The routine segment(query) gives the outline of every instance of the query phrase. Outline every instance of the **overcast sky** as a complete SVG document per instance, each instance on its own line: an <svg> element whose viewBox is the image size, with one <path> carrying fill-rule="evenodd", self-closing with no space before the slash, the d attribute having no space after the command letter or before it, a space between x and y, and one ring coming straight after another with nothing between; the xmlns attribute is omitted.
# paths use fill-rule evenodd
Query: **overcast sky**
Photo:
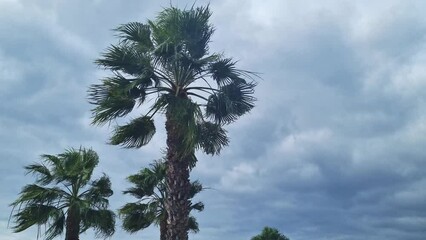
<svg viewBox="0 0 426 240"><path fill-rule="evenodd" d="M264 226L274 227L293 240L374 240L424 240L426 235L426 96L426 1L404 0L358 1L211 0L212 23L217 28L211 44L211 51L223 52L237 60L240 68L263 73L256 91L257 107L228 128L231 144L219 157L212 157L198 154L199 161L191 176L211 188L199 194L198 200L205 202L205 211L197 215L201 231L189 239L206 240L220 240L224 239L247 240L259 233ZM134 200L120 193L130 185L124 179L159 157L166 146L162 119L157 120L157 133L150 144L138 150L128 150L106 144L111 128L90 126L91 107L86 100L88 87L109 73L96 67L93 62L109 45L118 42L110 30L121 24L133 21L145 22L170 4L169 0L156 1L80 0L0 0L0 158L2 162L0 166L0 240L35 240L36 227L16 235L7 226L10 210L9 204L16 199L22 186L32 182L33 177L24 175L24 166L39 160L39 154L58 154L70 147L92 147L100 156L101 161L96 171L98 177L103 171L111 177L115 193L111 199L112 210ZM160 229L153 227L130 236L121 230L118 222L116 234L110 239L158 239ZM192 5L194 1L171 0L173 4L183 7ZM93 233L88 231L80 239L93 239ZM204 5L206 1L198 0L195 5Z"/></svg>

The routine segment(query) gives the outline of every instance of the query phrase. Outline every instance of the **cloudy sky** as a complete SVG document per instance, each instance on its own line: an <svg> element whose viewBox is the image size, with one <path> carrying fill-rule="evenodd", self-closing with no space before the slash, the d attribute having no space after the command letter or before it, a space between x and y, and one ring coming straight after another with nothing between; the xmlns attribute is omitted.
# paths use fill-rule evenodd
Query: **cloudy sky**
<svg viewBox="0 0 426 240"><path fill-rule="evenodd" d="M235 239L248 240L267 225L276 228L293 240L355 240L359 239L390 240L423 240L426 235L426 35L426 1L405 0L361 1L211 0L212 21L216 28L211 45L212 51L223 52L239 61L239 68L263 73L256 91L257 105L253 111L228 128L231 144L219 157L199 155L199 163L192 173L192 179L198 179L210 188L198 196L206 205L205 211L197 215L201 231L189 238L201 240ZM153 1L83 0L68 1L56 0L0 0L0 158L2 162L0 166L0 240L34 240L36 228L15 235L7 225L10 209L9 204L15 200L22 186L32 181L32 176L25 176L23 166L39 160L39 154L58 154L70 147L92 147L102 158L95 175L106 172L112 179L115 194L111 199L112 208L117 209L131 199L120 192L129 186L124 178L159 158L165 146L165 134L159 118L156 136L150 144L138 150L127 150L106 144L111 128L90 126L91 107L86 100L88 87L107 74L92 63L108 45L118 41L110 30L122 23L151 19L164 7L169 6L170 0ZM153 227L133 235L125 233L118 224L116 234L110 239L158 239L159 230ZM182 7L193 5L193 1L171 0L173 4ZM93 233L88 231L80 239L93 239ZM204 5L206 1L198 0L195 5Z"/></svg>

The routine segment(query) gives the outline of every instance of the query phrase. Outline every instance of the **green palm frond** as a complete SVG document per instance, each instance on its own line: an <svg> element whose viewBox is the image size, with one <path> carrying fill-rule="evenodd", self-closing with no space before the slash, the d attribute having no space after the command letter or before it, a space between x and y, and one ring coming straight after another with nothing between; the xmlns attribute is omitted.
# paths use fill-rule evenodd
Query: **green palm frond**
<svg viewBox="0 0 426 240"><path fill-rule="evenodd" d="M190 231L194 233L198 233L199 231L199 225L194 216L189 216L188 223L188 228Z"/></svg>
<svg viewBox="0 0 426 240"><path fill-rule="evenodd" d="M97 180L93 181L88 189L79 195L79 199L84 199L87 203L88 206L96 208L101 209L107 208L109 205L108 197L112 196L113 192L111 188L111 183L109 178L104 174L104 176L103 176Z"/></svg>
<svg viewBox="0 0 426 240"><path fill-rule="evenodd" d="M51 240L56 237L62 234L64 230L65 222L65 215L63 211L61 210L56 212L51 216L51 224L49 228L47 229L45 234L46 236L46 240Z"/></svg>
<svg viewBox="0 0 426 240"><path fill-rule="evenodd" d="M95 167L97 166L99 162L99 158L97 153L91 149L79 149L81 161L80 159L81 164L82 165L78 167L80 168L79 175L79 184L81 185L85 185L89 182L92 177L93 172ZM109 187L111 187L110 184Z"/></svg>
<svg viewBox="0 0 426 240"><path fill-rule="evenodd" d="M143 73L152 69L151 62L151 56L143 52L136 49L131 45L127 43L123 43L119 45L111 45L102 56L104 58L96 59L95 63L107 69L114 71L121 71L126 74L135 75L143 74Z"/></svg>
<svg viewBox="0 0 426 240"><path fill-rule="evenodd" d="M20 197L10 205L13 206L17 206L21 204L51 204L61 198L70 196L69 194L57 187L47 188L49 187L42 187L35 184L29 184L24 186L20 193Z"/></svg>
<svg viewBox="0 0 426 240"><path fill-rule="evenodd" d="M220 124L211 123L206 121L198 125L198 145L197 147L202 149L206 154L210 154L212 155L219 154L223 147L228 146L229 140L226 134L226 130L222 128Z"/></svg>
<svg viewBox="0 0 426 240"><path fill-rule="evenodd" d="M43 164L30 164L32 165L25 166L25 168L27 171L27 173L31 173L37 175L36 183L43 185L47 185L53 181L54 179L54 177L48 168L48 167Z"/></svg>
<svg viewBox="0 0 426 240"><path fill-rule="evenodd" d="M59 179L62 179L62 177L60 177L65 175L65 172L63 164L62 165L63 162L59 156L44 154L42 155L41 156L42 160L45 164L46 166L50 167L49 171L50 171L52 176L53 176L55 182L58 183Z"/></svg>
<svg viewBox="0 0 426 240"><path fill-rule="evenodd" d="M136 103L136 99L140 97L141 104L144 100L145 94L144 90L133 86L131 82L122 76L117 74L116 76L109 78L103 80L103 84L93 84L89 90L89 98L92 104L98 105L92 111L94 117L92 123L95 124L103 124L115 118L124 116L131 112Z"/></svg>
<svg viewBox="0 0 426 240"><path fill-rule="evenodd" d="M206 115L217 123L220 124L228 124L235 121L239 117L248 112L254 107L255 98L252 95L254 91L255 83L230 83L230 84L222 86L220 92L216 94L210 95L206 108Z"/></svg>
<svg viewBox="0 0 426 240"><path fill-rule="evenodd" d="M255 73L239 69L236 68L236 61L234 61L230 58L222 58L213 62L208 66L208 71L210 72L212 79L216 81L219 86L223 86L229 84L236 83L240 83L244 84L248 82L244 79L248 79L253 80L253 76L257 76Z"/></svg>
<svg viewBox="0 0 426 240"><path fill-rule="evenodd" d="M102 177L97 180L93 181L93 183L91 184L93 191L94 194L104 197L111 197L109 196L113 195L113 191L111 189L111 182L109 178L109 177L104 174Z"/></svg>
<svg viewBox="0 0 426 240"><path fill-rule="evenodd" d="M151 31L149 25L140 23L138 22L129 22L131 23L123 24L114 30L118 33L118 36L123 42L133 44L131 43L136 43L135 46L136 47L141 51L146 51L151 50L154 46L151 40Z"/></svg>
<svg viewBox="0 0 426 240"><path fill-rule="evenodd" d="M150 226L154 222L155 216L155 212L149 211L148 204L140 203L127 203L119 210L119 214L122 219L122 226L124 230L128 232L133 233L146 228Z"/></svg>
<svg viewBox="0 0 426 240"><path fill-rule="evenodd" d="M95 231L96 237L101 237L105 238L109 237L113 235L115 231L115 215L112 211L104 209L98 210L91 209L87 209L81 213L81 217L82 221L81 222L81 227L80 234L92 227Z"/></svg>
<svg viewBox="0 0 426 240"><path fill-rule="evenodd" d="M13 228L15 232L20 232L34 225L41 225L46 224L51 217L59 215L60 210L53 206L46 205L40 204L32 204L25 206L22 210L12 216L16 219L16 224Z"/></svg>
<svg viewBox="0 0 426 240"><path fill-rule="evenodd" d="M198 202L196 203L191 205L190 208L191 210L195 209L195 210L199 211L199 212L204 210L204 203L200 202Z"/></svg>
<svg viewBox="0 0 426 240"><path fill-rule="evenodd" d="M77 180L79 186L76 187L81 187L87 184L91 177L94 169L99 162L99 158L96 152L90 149L83 149L81 148L78 150L71 148L62 153L58 155L62 162L60 166L58 166L60 170L60 174L56 174L56 179L58 183L63 181L70 185L74 184ZM56 169L54 172L57 173Z"/></svg>
<svg viewBox="0 0 426 240"><path fill-rule="evenodd" d="M200 193L203 189L203 188L202 184L198 181L194 181L192 182L191 183L190 194L190 198L193 198L196 194Z"/></svg>
<svg viewBox="0 0 426 240"><path fill-rule="evenodd" d="M126 125L116 127L110 140L110 144L115 145L121 145L127 148L139 148L147 144L152 138L156 131L154 123L152 119L148 116L145 116L134 119Z"/></svg>

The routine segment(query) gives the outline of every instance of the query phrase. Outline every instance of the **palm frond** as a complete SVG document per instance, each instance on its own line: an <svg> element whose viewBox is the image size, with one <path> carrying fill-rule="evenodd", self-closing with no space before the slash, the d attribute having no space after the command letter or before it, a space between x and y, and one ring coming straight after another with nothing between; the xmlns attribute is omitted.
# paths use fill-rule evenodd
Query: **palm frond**
<svg viewBox="0 0 426 240"><path fill-rule="evenodd" d="M226 134L227 133L225 129L223 129L221 125L205 121L199 124L198 127L198 143L197 147L202 149L206 154L210 154L212 155L219 154L222 148L228 145L229 140Z"/></svg>
<svg viewBox="0 0 426 240"><path fill-rule="evenodd" d="M96 237L101 237L105 238L109 237L113 235L115 231L115 215L112 211L104 209L97 210L93 209L86 209L81 216L82 221L81 222L81 226L80 233L84 233L87 229L92 228L95 230Z"/></svg>
<svg viewBox="0 0 426 240"><path fill-rule="evenodd" d="M49 219L57 215L60 210L53 206L46 205L42 204L29 204L12 216L16 219L16 224L13 228L14 232L20 232L34 225L42 225L47 223Z"/></svg>
<svg viewBox="0 0 426 240"><path fill-rule="evenodd" d="M56 237L62 234L64 230L65 222L65 215L63 211L61 210L52 214L51 219L50 227L46 230L45 234L46 236L46 240L51 240Z"/></svg>
<svg viewBox="0 0 426 240"><path fill-rule="evenodd" d="M200 231L199 229L199 225L194 216L190 216L188 220L188 228L190 231L194 233L198 233Z"/></svg>
<svg viewBox="0 0 426 240"><path fill-rule="evenodd" d="M150 117L145 116L134 119L126 125L116 127L110 140L110 144L115 145L121 145L127 148L139 148L147 144L152 138L156 131L155 126L153 121Z"/></svg>
<svg viewBox="0 0 426 240"><path fill-rule="evenodd" d="M53 176L55 181L58 182L58 178L61 178L65 173L64 169L63 168L63 160L61 160L59 156L44 154L42 155L41 156L42 160L46 165L50 167L50 171L52 176Z"/></svg>
<svg viewBox="0 0 426 240"><path fill-rule="evenodd" d="M144 52L136 50L134 47L126 43L124 43L117 45L111 45L102 56L103 58L98 59L94 62L98 65L110 70L115 71L120 71L127 74L131 75L136 76L143 74L148 71L152 71L151 58L149 55Z"/></svg>
<svg viewBox="0 0 426 240"><path fill-rule="evenodd" d="M191 210L195 209L195 210L199 211L199 212L204 210L204 203L200 202L198 202L196 203L191 205L190 208Z"/></svg>
<svg viewBox="0 0 426 240"><path fill-rule="evenodd" d="M212 94L209 98L206 108L206 115L212 119L219 124L228 124L235 121L239 117L250 111L254 106L255 99L252 95L254 91L255 83L232 83L227 85L222 86L220 92L216 94Z"/></svg>
<svg viewBox="0 0 426 240"><path fill-rule="evenodd" d="M36 183L43 185L47 185L53 181L54 179L54 177L48 168L48 167L43 164L30 164L32 165L25 166L25 168L27 171L27 173L31 173L37 175Z"/></svg>
<svg viewBox="0 0 426 240"><path fill-rule="evenodd" d="M118 28L114 29L118 34L118 36L122 41L126 43L128 42L131 44L135 44L135 46L139 50L144 52L152 49L153 48L153 44L151 40L151 33L149 25L140 23L138 22L131 22L129 23L120 25Z"/></svg>
<svg viewBox="0 0 426 240"><path fill-rule="evenodd" d="M130 81L122 76L118 74L111 78L104 79L102 84L93 84L89 90L89 95L90 103L97 106L92 110L93 118L92 124L102 124L118 117L122 117L131 112L136 103L137 98L141 104L144 101L146 94L143 88L141 89L137 87Z"/></svg>
<svg viewBox="0 0 426 240"><path fill-rule="evenodd" d="M133 233L146 228L150 226L154 221L156 215L148 206L148 204L140 203L127 203L123 207L119 209L119 214L122 219L122 226L124 230L128 232Z"/></svg>
<svg viewBox="0 0 426 240"><path fill-rule="evenodd" d="M190 198L193 198L196 194L200 193L203 189L203 188L202 184L198 181L194 181L192 182L191 183L190 194Z"/></svg>
<svg viewBox="0 0 426 240"><path fill-rule="evenodd" d="M249 71L240 70L236 68L236 62L229 58L222 58L211 63L208 68L209 73L210 73L212 78L216 81L219 86L223 86L227 84L236 83L246 83L245 78L253 79L252 75Z"/></svg>
<svg viewBox="0 0 426 240"><path fill-rule="evenodd" d="M51 204L57 201L62 198L69 196L69 194L57 187L50 188L46 187L42 187L35 184L29 184L24 186L20 193L20 197L10 205L15 206L22 204Z"/></svg>
<svg viewBox="0 0 426 240"><path fill-rule="evenodd" d="M79 150L81 165L79 173L79 182L80 186L85 186L90 180L92 176L95 167L98 165L99 161L99 157L97 153L94 150L90 149L84 149L80 148ZM72 151L77 151L74 149L72 149Z"/></svg>
<svg viewBox="0 0 426 240"><path fill-rule="evenodd" d="M108 207L109 206L109 202L108 197L112 196L113 195L113 191L111 188L111 183L109 178L104 174L102 177L97 180L96 180L91 183L89 188L81 194L80 193L79 198L84 199L90 207L95 207L99 209L104 209Z"/></svg>

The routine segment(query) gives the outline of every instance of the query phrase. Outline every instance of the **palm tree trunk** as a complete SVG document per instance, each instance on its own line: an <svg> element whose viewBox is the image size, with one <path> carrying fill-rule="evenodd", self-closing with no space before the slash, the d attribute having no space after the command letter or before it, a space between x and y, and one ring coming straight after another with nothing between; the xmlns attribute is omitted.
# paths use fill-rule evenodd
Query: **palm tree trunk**
<svg viewBox="0 0 426 240"><path fill-rule="evenodd" d="M188 158L178 153L182 152L182 146L183 140L182 136L175 121L173 121L169 112L166 115L167 147L167 175L166 173L167 190L166 209L168 218L167 219L167 231L166 240L188 240L188 228L189 210L190 203L189 199L190 195L189 166Z"/></svg>
<svg viewBox="0 0 426 240"><path fill-rule="evenodd" d="M79 210L73 207L70 207L68 210L66 221L66 233L65 240L79 240L79 236L80 226L79 224L80 222L78 211Z"/></svg>
<svg viewBox="0 0 426 240"><path fill-rule="evenodd" d="M166 240L167 228L167 218L163 218L165 219L161 219L160 224L160 240Z"/></svg>

